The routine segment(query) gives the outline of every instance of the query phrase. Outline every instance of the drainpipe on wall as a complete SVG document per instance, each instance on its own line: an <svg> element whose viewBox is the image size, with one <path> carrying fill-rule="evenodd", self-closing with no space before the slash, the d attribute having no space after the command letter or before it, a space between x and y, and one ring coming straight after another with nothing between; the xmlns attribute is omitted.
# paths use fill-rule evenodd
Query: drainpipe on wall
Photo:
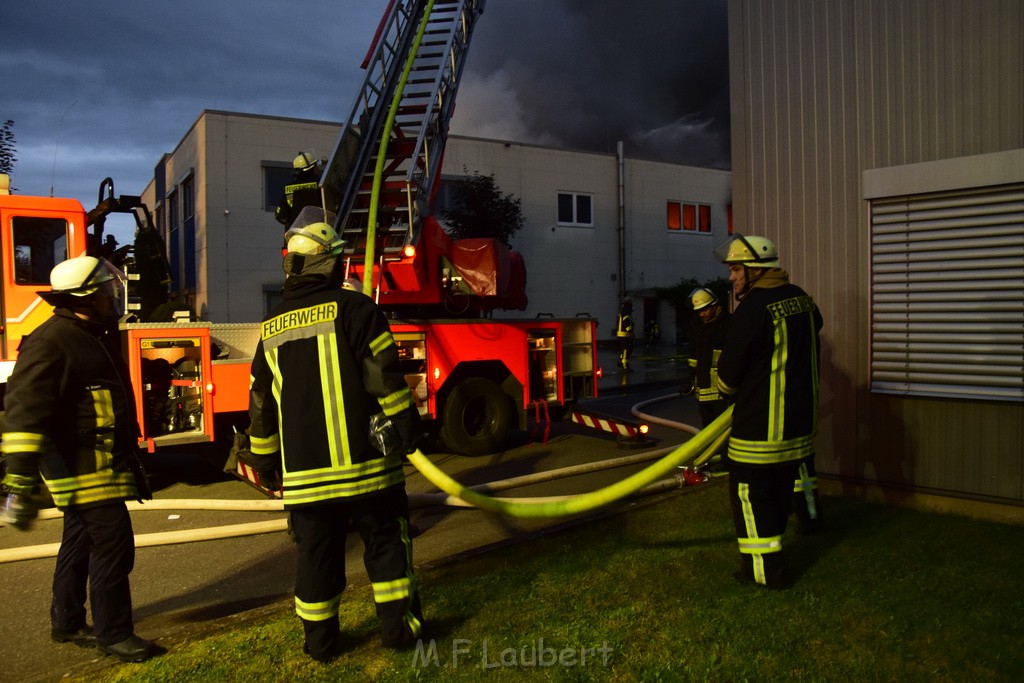
<svg viewBox="0 0 1024 683"><path fill-rule="evenodd" d="M625 298L626 290L625 247L625 221L624 216L625 212L624 191L624 143L620 139L617 143L618 201L618 267L619 299L620 304Z"/></svg>

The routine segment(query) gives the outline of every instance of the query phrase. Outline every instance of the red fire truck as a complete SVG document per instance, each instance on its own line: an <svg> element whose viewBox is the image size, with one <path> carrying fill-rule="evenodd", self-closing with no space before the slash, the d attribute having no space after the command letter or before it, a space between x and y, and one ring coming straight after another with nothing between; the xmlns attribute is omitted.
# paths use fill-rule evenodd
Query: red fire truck
<svg viewBox="0 0 1024 683"><path fill-rule="evenodd" d="M431 212L455 97L473 28L482 11L483 0L390 0L365 61L366 79L319 182L322 206L337 216L335 227L344 238L346 267L388 314L404 368L421 416L432 424L451 452L482 455L500 449L512 427L525 427L531 411L545 420L563 413L568 404L597 394L596 320L588 318L499 318L493 311L525 309L525 268L518 254L494 239L451 240ZM214 440L215 417L232 417L243 428L248 399L249 362L258 340L259 324L220 324L189 319L177 323L135 321L121 324L145 442L151 450L159 446ZM50 309L35 293L48 285L48 271L65 257L99 253L105 218L112 212L132 212L140 233L153 235L149 214L137 197L115 197L110 179L101 184L98 207L87 213L77 200L0 194L0 260L4 325L0 337L0 380L7 381L20 339L49 316ZM129 291L138 283L129 258L127 265Z"/></svg>

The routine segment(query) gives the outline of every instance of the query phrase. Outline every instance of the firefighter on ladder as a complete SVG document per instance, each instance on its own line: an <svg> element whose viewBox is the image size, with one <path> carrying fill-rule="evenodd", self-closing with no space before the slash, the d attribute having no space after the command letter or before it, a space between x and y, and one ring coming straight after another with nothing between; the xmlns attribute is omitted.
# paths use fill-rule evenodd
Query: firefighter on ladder
<svg viewBox="0 0 1024 683"><path fill-rule="evenodd" d="M293 182L286 185L275 211L275 218L285 226L290 226L305 206L322 206L322 197L319 181L324 161L315 157L313 152L306 151L298 154L293 161Z"/></svg>
<svg viewBox="0 0 1024 683"><path fill-rule="evenodd" d="M634 343L634 323L632 315L632 304L631 300L627 299L621 304L617 322L617 329L616 333L620 348L619 366L626 371L631 371L629 361L633 351Z"/></svg>
<svg viewBox="0 0 1024 683"><path fill-rule="evenodd" d="M742 565L735 577L741 582L783 589L788 583L782 552L782 539L794 499L798 499L798 530L819 522L820 515L813 466L819 380L819 334L823 318L811 296L789 281L788 272L780 268L776 246L767 238L737 235L715 252L729 268L734 295L739 302L732 316L730 332L718 364L718 385L722 394L735 400L731 435L727 452L731 503ZM794 480L801 491L794 497Z"/></svg>
<svg viewBox="0 0 1024 683"><path fill-rule="evenodd" d="M346 531L353 524L365 546L364 559L386 648L412 647L422 631L422 613L412 563L403 457L414 449L418 418L409 387L398 364L398 353L385 315L369 297L343 287L344 269L340 254L344 244L329 222L333 217L316 207L306 207L288 232L283 301L264 322L252 365L250 408L250 439L254 468L264 485L281 477L284 502L298 546L295 607L305 631L305 652L320 663L332 660L343 651L338 618L340 599L345 586Z"/></svg>

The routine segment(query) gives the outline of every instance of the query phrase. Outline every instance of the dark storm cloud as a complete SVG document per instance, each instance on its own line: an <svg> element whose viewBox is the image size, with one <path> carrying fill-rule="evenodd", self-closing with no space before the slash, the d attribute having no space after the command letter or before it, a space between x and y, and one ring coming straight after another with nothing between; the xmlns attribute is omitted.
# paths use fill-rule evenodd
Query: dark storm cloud
<svg viewBox="0 0 1024 683"><path fill-rule="evenodd" d="M0 121L13 119L18 158L12 183L23 193L69 195L91 207L101 178L112 176L120 193L141 193L161 155L172 150L204 108L337 121L345 119L363 78L360 63L387 2L383 0L248 0L155 2L36 0L6 3L0 17ZM612 152L617 140L625 140L628 155L696 165L728 167L728 102L725 0L489 0L474 36L452 129L454 133Z"/></svg>
<svg viewBox="0 0 1024 683"><path fill-rule="evenodd" d="M727 168L729 164L729 116L726 11L726 1L681 2L677 0L523 0L516 2L492 2L488 3L473 40L489 46L481 51L475 42L468 61L470 72L502 81L509 95L518 101L526 134L575 148L612 151L617 140L625 140L627 154L680 163Z"/></svg>

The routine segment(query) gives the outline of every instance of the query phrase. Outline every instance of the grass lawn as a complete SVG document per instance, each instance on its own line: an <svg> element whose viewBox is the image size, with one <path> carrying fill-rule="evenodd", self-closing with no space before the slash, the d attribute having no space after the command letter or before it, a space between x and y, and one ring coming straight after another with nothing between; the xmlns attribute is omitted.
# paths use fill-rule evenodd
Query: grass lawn
<svg viewBox="0 0 1024 683"><path fill-rule="evenodd" d="M1021 573L1024 556L1024 527L877 505L844 498L823 498L827 529L814 537L785 536L788 561L799 577L792 589L776 592L737 584L731 576L739 563L725 488L721 482L691 489L548 536L420 572L424 610L431 629L419 650L397 653L381 649L368 585L349 588L342 603L341 627L351 638L351 652L327 666L303 656L301 626L288 608L209 637L175 645L168 654L144 664L115 666L89 679L107 681L367 681L445 680L660 681L692 680L941 681L1018 681L1024 676L1024 591Z"/></svg>

